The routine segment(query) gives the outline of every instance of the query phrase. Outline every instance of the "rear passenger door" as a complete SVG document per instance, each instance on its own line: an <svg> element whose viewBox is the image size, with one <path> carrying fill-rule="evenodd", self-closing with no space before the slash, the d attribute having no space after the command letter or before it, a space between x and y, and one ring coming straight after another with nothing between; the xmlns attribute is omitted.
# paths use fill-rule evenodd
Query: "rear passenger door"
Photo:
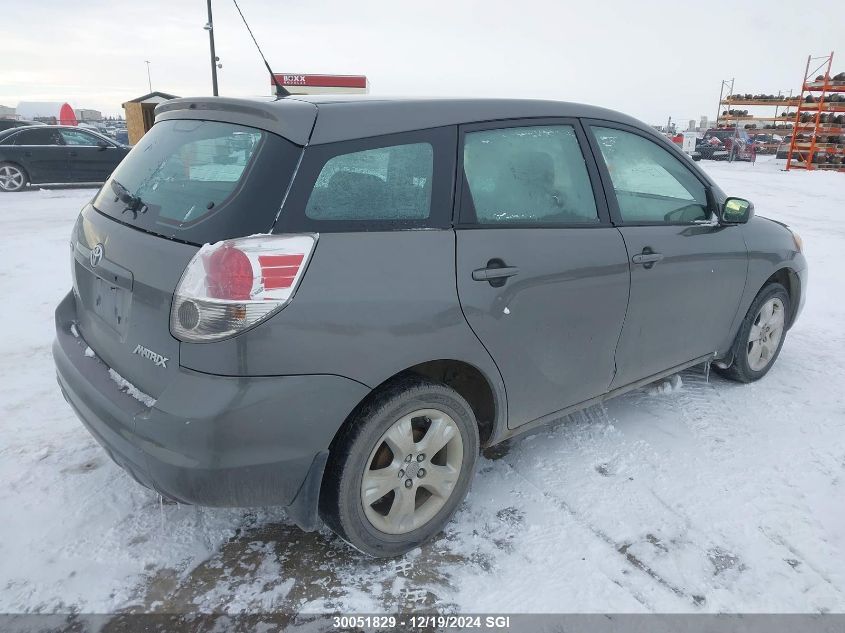
<svg viewBox="0 0 845 633"><path fill-rule="evenodd" d="M720 226L716 218L715 202L707 184L695 171L687 159L664 147L643 132L626 126L603 122L589 124L596 155L604 159L600 165L608 193L611 214L623 235L631 263L631 288L628 312L616 355L617 373L613 387L623 386L717 351L724 351L745 284L747 264L746 248L740 225Z"/></svg>
<svg viewBox="0 0 845 633"><path fill-rule="evenodd" d="M68 182L68 164L64 142L58 129L44 126L33 126L17 133L14 138L15 152L19 158L18 162L26 169L33 183Z"/></svg>
<svg viewBox="0 0 845 633"><path fill-rule="evenodd" d="M629 276L626 251L620 234L610 223L595 164L588 151L582 128L576 120L535 120L462 126L460 133L457 239L457 282L461 304L468 322L497 363L504 380L508 398L508 425L512 428L607 392L614 374L614 353L624 318L628 296Z"/></svg>

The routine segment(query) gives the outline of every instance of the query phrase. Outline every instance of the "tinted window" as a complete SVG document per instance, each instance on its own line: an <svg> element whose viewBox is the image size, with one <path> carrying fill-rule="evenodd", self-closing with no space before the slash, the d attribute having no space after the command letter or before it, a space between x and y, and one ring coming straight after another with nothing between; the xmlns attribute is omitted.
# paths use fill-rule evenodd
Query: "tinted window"
<svg viewBox="0 0 845 633"><path fill-rule="evenodd" d="M15 135L15 145L62 145L64 142L58 130L47 128L46 129L35 126L31 129L23 130Z"/></svg>
<svg viewBox="0 0 845 633"><path fill-rule="evenodd" d="M328 160L322 168L309 197L305 212L308 218L315 220L422 220L430 216L434 153L432 146L427 142L390 146L339 155Z"/></svg>
<svg viewBox="0 0 845 633"><path fill-rule="evenodd" d="M96 146L100 139L90 134L76 130L61 130L60 133L66 145L89 146Z"/></svg>
<svg viewBox="0 0 845 633"><path fill-rule="evenodd" d="M636 134L610 128L593 127L594 133L611 178L623 221L629 222L688 222L707 219L709 215L705 186L696 178L682 161L655 143Z"/></svg>
<svg viewBox="0 0 845 633"><path fill-rule="evenodd" d="M553 125L486 130L466 133L464 145L464 169L475 212L475 220L480 224L554 224L595 223L599 221L590 181L576 134L571 125Z"/></svg>
<svg viewBox="0 0 845 633"><path fill-rule="evenodd" d="M114 172L92 202L101 212L149 231L198 243L268 231L272 226L299 154L299 148L279 137L257 129L227 123L193 120L168 120L156 124L139 142Z"/></svg>

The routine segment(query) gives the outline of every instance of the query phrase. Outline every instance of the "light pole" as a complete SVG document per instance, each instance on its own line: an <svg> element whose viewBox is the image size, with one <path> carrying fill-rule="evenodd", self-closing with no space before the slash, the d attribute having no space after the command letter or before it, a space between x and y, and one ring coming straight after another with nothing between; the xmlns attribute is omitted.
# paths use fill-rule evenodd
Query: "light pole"
<svg viewBox="0 0 845 633"><path fill-rule="evenodd" d="M212 11L211 0L207 0L207 8L208 20L204 27L209 33L210 52L212 79L213 95L218 97L217 68L217 60L215 52L215 48L213 26Z"/></svg>
<svg viewBox="0 0 845 633"><path fill-rule="evenodd" d="M150 70L150 66L151 62L149 60L145 60L145 63L147 67L148 83L149 88L149 92L152 93L151 81Z"/></svg>

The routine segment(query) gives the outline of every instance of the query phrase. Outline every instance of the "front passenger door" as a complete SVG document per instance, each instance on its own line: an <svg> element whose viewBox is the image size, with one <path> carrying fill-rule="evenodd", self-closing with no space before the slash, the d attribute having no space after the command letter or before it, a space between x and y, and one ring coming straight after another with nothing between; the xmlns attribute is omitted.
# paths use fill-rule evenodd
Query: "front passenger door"
<svg viewBox="0 0 845 633"><path fill-rule="evenodd" d="M628 310L616 354L617 373L612 387L623 386L717 351L723 352L730 341L730 329L744 288L747 269L747 252L740 226L720 226L716 220L714 201L705 181L681 158L640 131L624 126L597 122L589 125L596 154L603 158L602 171L612 215L626 243L631 274L631 288Z"/></svg>
<svg viewBox="0 0 845 633"><path fill-rule="evenodd" d="M76 129L62 129L61 134L67 148L68 162L70 169L68 179L75 182L102 182L106 180L122 158L119 154L115 145L87 132ZM104 142L105 148L99 144Z"/></svg>

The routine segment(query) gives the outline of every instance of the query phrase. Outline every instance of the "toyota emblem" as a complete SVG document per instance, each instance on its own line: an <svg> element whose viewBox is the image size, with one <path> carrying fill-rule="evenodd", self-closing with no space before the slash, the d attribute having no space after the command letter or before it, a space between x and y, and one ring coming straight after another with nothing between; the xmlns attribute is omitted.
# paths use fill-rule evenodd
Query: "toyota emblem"
<svg viewBox="0 0 845 633"><path fill-rule="evenodd" d="M104 255L104 248L102 243L98 243L93 248L90 253L90 263L92 267L97 267L100 263Z"/></svg>

